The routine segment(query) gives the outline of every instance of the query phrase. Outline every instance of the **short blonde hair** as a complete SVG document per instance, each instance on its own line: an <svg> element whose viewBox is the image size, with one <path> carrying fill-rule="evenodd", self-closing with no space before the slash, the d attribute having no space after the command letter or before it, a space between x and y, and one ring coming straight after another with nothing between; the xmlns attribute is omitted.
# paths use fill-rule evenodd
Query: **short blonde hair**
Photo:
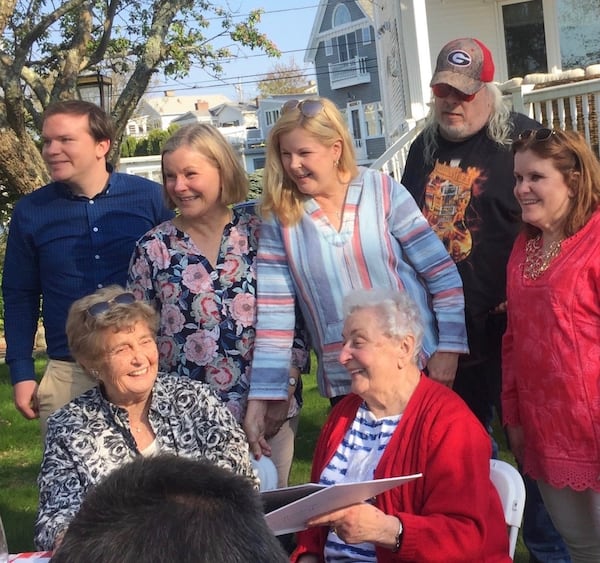
<svg viewBox="0 0 600 563"><path fill-rule="evenodd" d="M184 146L197 152L207 159L219 170L221 185L221 201L225 206L244 201L248 198L249 181L240 159L229 142L225 138L215 127L209 124L199 123L180 127L164 144L161 155L161 165L163 181L163 191L166 203L172 209L176 208L175 202L171 199L165 189L164 156Z"/></svg>
<svg viewBox="0 0 600 563"><path fill-rule="evenodd" d="M118 285L112 285L100 289L92 294L76 300L70 307L66 324L66 333L71 354L75 360L85 367L91 364L97 364L105 353L101 333L107 329L118 331L131 327L137 322L144 322L156 337L158 328L159 316L155 309L146 302L135 300L130 303L120 303L112 302L117 296L127 293L125 289ZM93 306L107 301L110 305L106 311L96 315L90 314L89 309Z"/></svg>
<svg viewBox="0 0 600 563"><path fill-rule="evenodd" d="M342 148L337 167L338 175L346 182L357 176L358 172L353 140L342 114L330 100L321 97L302 101L305 102L320 102L323 109L313 116L307 117L302 113L300 105L296 108L287 111L281 115L271 130L268 136L262 200L260 208L261 213L265 215L274 214L285 226L297 224L302 216L304 196L297 188L293 180L285 173L280 156L280 137L300 127L318 142L327 147L333 146L337 141L341 141Z"/></svg>

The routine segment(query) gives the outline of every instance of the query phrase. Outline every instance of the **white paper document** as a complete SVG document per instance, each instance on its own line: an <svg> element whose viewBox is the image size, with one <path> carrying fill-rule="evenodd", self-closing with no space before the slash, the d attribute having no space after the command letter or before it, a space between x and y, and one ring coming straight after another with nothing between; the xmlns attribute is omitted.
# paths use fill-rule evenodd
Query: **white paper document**
<svg viewBox="0 0 600 563"><path fill-rule="evenodd" d="M306 521L318 515L365 501L385 491L422 476L420 473L406 476L351 483L344 483L327 486L313 484L313 488L320 488L313 493L307 486L289 487L296 490L305 487L306 496L267 513L265 517L269 527L276 536L306 529ZM283 493L286 489L269 491L270 494ZM268 506L268 501L264 504Z"/></svg>

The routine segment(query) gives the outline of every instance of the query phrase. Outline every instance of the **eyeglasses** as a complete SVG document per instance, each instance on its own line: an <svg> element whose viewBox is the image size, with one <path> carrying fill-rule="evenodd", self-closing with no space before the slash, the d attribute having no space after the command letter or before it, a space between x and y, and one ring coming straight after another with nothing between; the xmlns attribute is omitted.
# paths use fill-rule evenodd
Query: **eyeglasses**
<svg viewBox="0 0 600 563"><path fill-rule="evenodd" d="M431 87L434 94L437 98L445 98L451 95L451 94L460 100L464 102L468 102L472 101L475 97L479 90L472 94L466 94L455 88L447 84L443 83L438 83Z"/></svg>
<svg viewBox="0 0 600 563"><path fill-rule="evenodd" d="M117 304L126 305L134 303L136 300L135 296L131 293L127 292L128 293L123 293L116 296L110 300L97 303L91 306L87 309L87 313L94 317L102 314L108 311L113 305Z"/></svg>
<svg viewBox="0 0 600 563"><path fill-rule="evenodd" d="M557 132L553 129L543 128L538 129L530 129L522 131L518 136L518 140L525 141L532 138L537 141L543 141L547 140Z"/></svg>
<svg viewBox="0 0 600 563"><path fill-rule="evenodd" d="M321 100L311 99L303 100L301 101L297 99L288 100L282 107L281 114L283 115L297 109L300 111L303 116L310 118L314 117L320 113L325 108Z"/></svg>

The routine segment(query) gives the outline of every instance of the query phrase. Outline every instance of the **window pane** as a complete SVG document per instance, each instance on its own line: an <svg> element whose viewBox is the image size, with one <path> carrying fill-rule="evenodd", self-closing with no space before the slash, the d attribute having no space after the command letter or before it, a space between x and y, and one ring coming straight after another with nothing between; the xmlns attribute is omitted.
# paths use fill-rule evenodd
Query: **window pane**
<svg viewBox="0 0 600 563"><path fill-rule="evenodd" d="M345 35L342 35L337 38L338 47L338 51L339 61L344 61L348 60L348 56L347 39Z"/></svg>
<svg viewBox="0 0 600 563"><path fill-rule="evenodd" d="M534 1L522 2L502 6L508 73L509 78L516 77L521 77L533 72L547 72L547 62L543 16L542 0L532 0Z"/></svg>
<svg viewBox="0 0 600 563"><path fill-rule="evenodd" d="M373 103L364 105L364 117L365 119L367 136L371 137L383 135L383 113L381 103Z"/></svg>
<svg viewBox="0 0 600 563"><path fill-rule="evenodd" d="M350 23L351 19L350 12L348 8L343 4L339 4L334 10L333 19L333 27L340 26L347 23Z"/></svg>
<svg viewBox="0 0 600 563"><path fill-rule="evenodd" d="M356 32L352 33L347 35L349 58L350 59L354 59L357 55L357 37Z"/></svg>
<svg viewBox="0 0 600 563"><path fill-rule="evenodd" d="M371 28L369 27L365 27L363 28L362 29L362 41L363 45L367 45L367 44L371 43Z"/></svg>

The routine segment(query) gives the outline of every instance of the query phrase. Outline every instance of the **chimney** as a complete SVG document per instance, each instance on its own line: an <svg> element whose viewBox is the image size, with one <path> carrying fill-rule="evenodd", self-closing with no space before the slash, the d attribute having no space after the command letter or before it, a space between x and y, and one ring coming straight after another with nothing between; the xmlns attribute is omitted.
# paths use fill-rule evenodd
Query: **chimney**
<svg viewBox="0 0 600 563"><path fill-rule="evenodd" d="M164 93L165 97L173 97L175 96L175 92L172 90L165 90Z"/></svg>
<svg viewBox="0 0 600 563"><path fill-rule="evenodd" d="M194 104L195 106L195 110L198 111L208 112L208 102L207 102L203 100L199 100Z"/></svg>

